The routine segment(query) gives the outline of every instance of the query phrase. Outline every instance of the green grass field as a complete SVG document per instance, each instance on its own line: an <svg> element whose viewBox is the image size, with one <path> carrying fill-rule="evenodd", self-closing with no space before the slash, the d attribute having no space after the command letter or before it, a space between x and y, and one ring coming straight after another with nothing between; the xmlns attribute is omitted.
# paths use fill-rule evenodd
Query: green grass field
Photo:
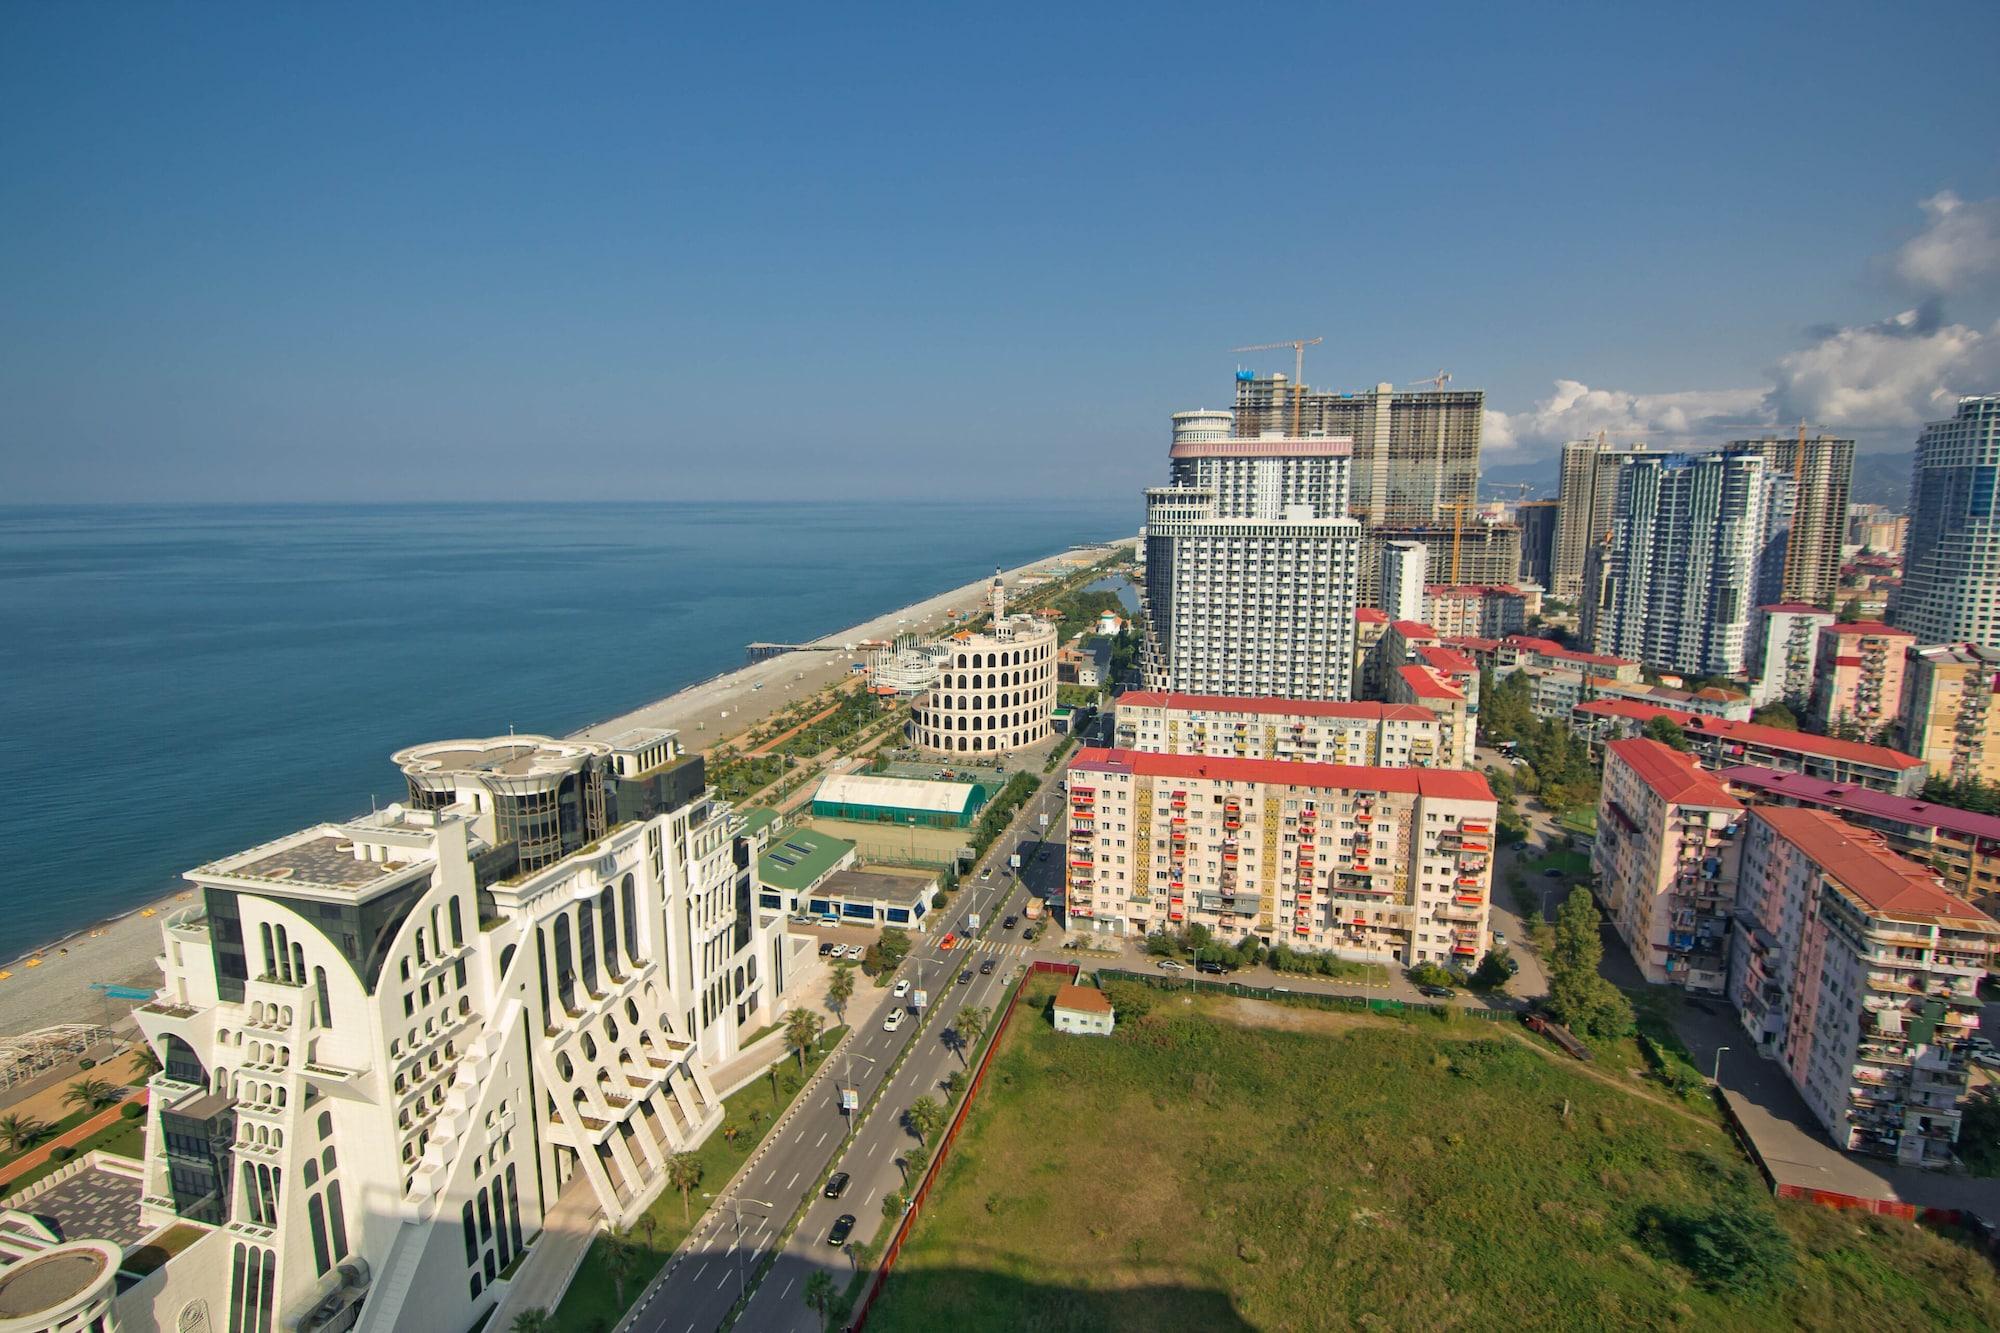
<svg viewBox="0 0 2000 1333"><path fill-rule="evenodd" d="M1058 1038L1035 1009L1018 1013L969 1124L870 1321L871 1333L944 1329L1207 1330L1885 1327L2000 1327L2000 1283L1983 1257L1913 1226L1772 1201L1732 1142L1710 1120L1625 1091L1486 1023L1368 1018L1217 999L1186 1005L1173 996L1108 1039ZM1646 1209L1709 1210L1721 1202L1781 1227L1795 1256L1786 1275L1745 1296L1706 1287L1645 1228Z"/></svg>
<svg viewBox="0 0 2000 1333"><path fill-rule="evenodd" d="M774 1097L769 1078L760 1078L724 1100L724 1126L736 1125L746 1129L731 1143L719 1127L694 1153L702 1166L702 1180L685 1204L678 1190L666 1189L647 1209L652 1231L635 1226L632 1239L643 1254L637 1275L627 1281L624 1295L629 1302L644 1288L706 1211L707 1203L700 1194L720 1191L754 1151L796 1092ZM626 1311L617 1298L616 1286L604 1264L605 1242L602 1237L593 1242L554 1315L556 1333L605 1333ZM802 1072L796 1056L788 1056L778 1067L781 1076L809 1077L847 1030L837 1026L823 1034L820 1045L808 1055ZM764 1113L755 1130L749 1128L752 1109Z"/></svg>

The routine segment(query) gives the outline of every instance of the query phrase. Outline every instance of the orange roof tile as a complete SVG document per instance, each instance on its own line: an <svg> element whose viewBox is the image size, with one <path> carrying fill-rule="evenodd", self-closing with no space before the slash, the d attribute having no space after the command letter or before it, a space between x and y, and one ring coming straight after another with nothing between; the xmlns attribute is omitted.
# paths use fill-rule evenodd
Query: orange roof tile
<svg viewBox="0 0 2000 1333"><path fill-rule="evenodd" d="M1470 770L1336 765L1261 759L1155 754L1123 749L1093 747L1079 750L1068 766L1071 771L1122 773L1145 776L1271 784L1275 785L1392 792L1453 799L1493 800L1484 775Z"/></svg>
<svg viewBox="0 0 2000 1333"><path fill-rule="evenodd" d="M1702 769L1694 757L1650 738L1631 738L1608 743L1606 748L1658 795L1668 803L1734 810L1744 809L1719 778Z"/></svg>
<svg viewBox="0 0 2000 1333"><path fill-rule="evenodd" d="M2000 934L2000 923L1945 889L1937 877L1920 864L1892 853L1878 837L1863 832L1828 811L1798 807L1762 806L1752 814L1805 853L1811 861L1874 913L1908 920L1938 922Z"/></svg>

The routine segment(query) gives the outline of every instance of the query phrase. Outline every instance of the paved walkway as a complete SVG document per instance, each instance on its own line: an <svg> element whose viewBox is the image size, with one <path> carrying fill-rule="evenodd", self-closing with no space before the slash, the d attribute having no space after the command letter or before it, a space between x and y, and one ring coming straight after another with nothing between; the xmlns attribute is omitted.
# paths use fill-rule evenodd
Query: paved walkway
<svg viewBox="0 0 2000 1333"><path fill-rule="evenodd" d="M37 1147L0 1169L0 1190L4 1188L14 1180L48 1160L50 1154L59 1147L76 1145L94 1133L117 1122L124 1102L135 1099L142 1105L146 1104L148 1092L139 1088L135 1098L125 1098L56 1138Z"/></svg>
<svg viewBox="0 0 2000 1333"><path fill-rule="evenodd" d="M497 1330L510 1330L517 1315L535 1307L552 1312L556 1308L604 1219L594 1191L580 1169L564 1188L554 1206L545 1213L543 1230L514 1274L487 1327Z"/></svg>

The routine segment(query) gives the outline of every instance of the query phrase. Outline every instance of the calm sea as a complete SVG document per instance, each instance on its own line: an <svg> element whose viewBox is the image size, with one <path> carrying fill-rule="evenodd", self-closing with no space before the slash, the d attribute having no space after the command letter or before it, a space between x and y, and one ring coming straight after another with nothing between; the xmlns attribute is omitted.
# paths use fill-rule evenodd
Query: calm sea
<svg viewBox="0 0 2000 1333"><path fill-rule="evenodd" d="M388 754L414 741L517 730L564 734L742 664L748 641L810 639L1083 540L1129 535L1141 521L1135 504L1070 502L1015 506L719 503L591 505L0 508L0 721L13 747L0 813L0 960L173 889L182 870L321 819L347 817L403 793Z"/></svg>

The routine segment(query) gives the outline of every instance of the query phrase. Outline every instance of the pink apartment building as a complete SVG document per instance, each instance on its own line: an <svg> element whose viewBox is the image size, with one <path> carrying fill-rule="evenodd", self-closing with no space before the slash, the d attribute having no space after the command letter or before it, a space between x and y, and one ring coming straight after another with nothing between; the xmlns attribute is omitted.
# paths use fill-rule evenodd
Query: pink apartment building
<svg viewBox="0 0 2000 1333"><path fill-rule="evenodd" d="M1814 689L1810 717L1817 730L1830 734L1844 725L1856 728L1862 738L1873 739L1897 721L1901 713L1905 666L1905 650L1916 643L1914 634L1876 621L1828 624L1820 629Z"/></svg>

